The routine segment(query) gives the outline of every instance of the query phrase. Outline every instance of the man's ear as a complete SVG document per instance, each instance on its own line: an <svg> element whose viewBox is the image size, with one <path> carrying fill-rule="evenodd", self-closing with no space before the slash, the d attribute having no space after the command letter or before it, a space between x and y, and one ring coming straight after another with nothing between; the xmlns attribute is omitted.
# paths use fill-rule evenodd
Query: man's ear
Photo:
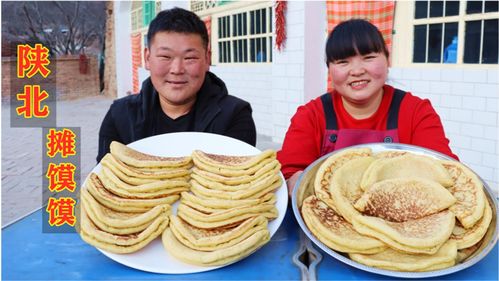
<svg viewBox="0 0 499 281"><path fill-rule="evenodd" d="M150 61L150 51L147 47L145 48L144 49L144 56L145 66L146 70L150 70L149 59Z"/></svg>

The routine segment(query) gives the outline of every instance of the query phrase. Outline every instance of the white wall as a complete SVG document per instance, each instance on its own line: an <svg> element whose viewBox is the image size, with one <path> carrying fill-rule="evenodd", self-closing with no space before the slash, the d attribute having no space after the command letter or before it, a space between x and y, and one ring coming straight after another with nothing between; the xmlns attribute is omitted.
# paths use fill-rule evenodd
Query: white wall
<svg viewBox="0 0 499 281"><path fill-rule="evenodd" d="M268 135L272 135L272 108L270 101L272 96L272 67L269 63L265 65L239 66L211 66L210 70L218 76L225 82L230 94L234 96L239 97L251 103L253 113L253 117L259 134Z"/></svg>
<svg viewBox="0 0 499 281"><path fill-rule="evenodd" d="M131 38L131 18L130 16L131 2L127 1L116 1L114 4L115 30L115 44L116 64L117 94L118 98L125 96L128 91L132 91L133 87L132 83Z"/></svg>

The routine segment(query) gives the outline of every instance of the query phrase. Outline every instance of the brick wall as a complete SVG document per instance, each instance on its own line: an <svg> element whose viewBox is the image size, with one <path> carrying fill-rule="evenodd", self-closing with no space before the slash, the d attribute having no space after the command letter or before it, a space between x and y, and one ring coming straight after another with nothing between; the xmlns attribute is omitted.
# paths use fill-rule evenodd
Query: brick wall
<svg viewBox="0 0 499 281"><path fill-rule="evenodd" d="M87 74L80 74L79 61L79 57L76 56L57 57L56 87L58 100L66 100L90 96L99 95L100 88L99 85L99 81L98 62L96 57L88 57L89 61ZM16 60L12 58L2 58L2 101L8 101L10 98L10 75L11 67L16 67Z"/></svg>

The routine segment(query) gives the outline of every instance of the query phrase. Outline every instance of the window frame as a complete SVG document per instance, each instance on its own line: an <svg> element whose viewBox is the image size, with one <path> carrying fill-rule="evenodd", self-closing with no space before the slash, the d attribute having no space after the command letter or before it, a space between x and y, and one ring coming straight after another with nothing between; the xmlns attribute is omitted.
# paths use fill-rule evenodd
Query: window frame
<svg viewBox="0 0 499 281"><path fill-rule="evenodd" d="M470 14L466 14L466 9L467 1L460 0L459 3L459 11L458 15L452 16L446 16L430 18L431 17L416 19L415 17L416 1L404 2L397 2L394 23L394 33L392 51L392 65L397 67L406 66L413 66L432 67L436 66L449 67L470 67L475 68L478 66L485 68L497 68L498 64L468 63L463 62L464 57L465 35L466 22L479 20L483 22L484 20L499 19L499 12L480 13ZM457 59L456 63L432 62L413 62L414 36L414 29L416 25L444 24L445 23L458 23L458 34ZM479 54L481 62L483 44L483 23L482 30ZM425 47L428 48L428 41Z"/></svg>
<svg viewBox="0 0 499 281"><path fill-rule="evenodd" d="M212 65L217 66L251 66L255 65L259 66L264 65L268 65L272 63L273 55L273 43L275 40L275 27L273 21L275 17L273 6L273 2L269 1L253 2L246 2L244 1L217 7L212 9L213 11L208 10L202 13L197 13L202 17L211 16L211 28L212 26L210 42L212 52L211 57ZM267 9L266 16L267 32L258 34L250 34L251 22L250 12L256 10L265 9ZM266 38L266 62L251 62L250 40L254 38ZM234 62L233 55L233 40L247 40L247 52L248 62ZM233 36L232 31L233 21L233 16L241 13L247 13L246 35L238 36ZM230 21L229 36L222 39L219 38L218 19L226 16L230 16ZM230 42L230 62L219 62L219 42ZM272 12L272 16L268 12L269 7Z"/></svg>

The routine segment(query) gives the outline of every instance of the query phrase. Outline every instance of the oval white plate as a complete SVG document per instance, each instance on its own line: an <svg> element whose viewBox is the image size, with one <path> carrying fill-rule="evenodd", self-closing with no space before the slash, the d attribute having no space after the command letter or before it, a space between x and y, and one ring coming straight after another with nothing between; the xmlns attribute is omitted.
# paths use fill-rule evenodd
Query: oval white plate
<svg viewBox="0 0 499 281"><path fill-rule="evenodd" d="M159 156L171 156L173 157L191 155L192 151L198 149L208 153L242 156L247 155L254 155L262 152L254 147L239 140L216 134L193 132L181 132L154 136L137 141L130 144L128 146L141 152ZM141 270L150 272L159 273L180 274L202 272L222 267L224 266L208 267L203 267L184 263L176 259L164 250L160 237L154 240L148 245L142 249L134 253L128 254L115 254L99 249L103 254L117 262L130 267ZM268 228L272 237L275 233L282 222L286 211L288 199L286 184L282 175L283 183L276 191L277 198L276 207L279 213L277 218L268 223ZM99 163L91 172L98 172L101 167ZM177 203L174 203L173 213L175 213Z"/></svg>

